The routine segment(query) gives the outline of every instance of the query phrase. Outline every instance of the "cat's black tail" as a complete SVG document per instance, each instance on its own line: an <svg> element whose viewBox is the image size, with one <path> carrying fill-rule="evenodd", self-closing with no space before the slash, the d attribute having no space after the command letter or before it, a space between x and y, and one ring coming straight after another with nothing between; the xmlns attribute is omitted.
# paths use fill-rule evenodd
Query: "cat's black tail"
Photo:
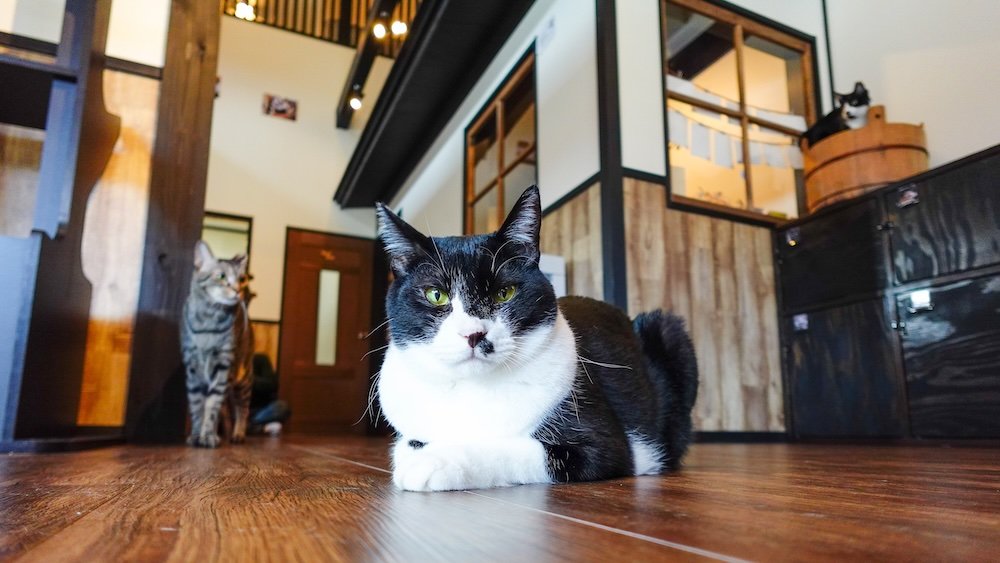
<svg viewBox="0 0 1000 563"><path fill-rule="evenodd" d="M698 368L693 344L685 329L683 318L660 310L639 314L633 321L633 328L639 339L648 372L661 400L663 415L661 427L661 436L667 451L667 468L672 470L678 468L691 440L692 429L691 412L697 396L698 380Z"/></svg>

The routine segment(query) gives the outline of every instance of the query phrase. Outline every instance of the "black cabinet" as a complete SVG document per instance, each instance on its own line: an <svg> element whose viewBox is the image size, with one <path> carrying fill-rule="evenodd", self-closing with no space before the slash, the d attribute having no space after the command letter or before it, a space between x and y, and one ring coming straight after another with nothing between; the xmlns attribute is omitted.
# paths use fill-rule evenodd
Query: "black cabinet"
<svg viewBox="0 0 1000 563"><path fill-rule="evenodd" d="M777 257L782 273L782 301L790 309L838 299L851 295L875 292L885 284L886 257L879 227L882 221L878 201L873 198L845 208L841 212L819 217L814 221L809 221L783 231L777 242Z"/></svg>
<svg viewBox="0 0 1000 563"><path fill-rule="evenodd" d="M888 326L883 300L870 300L812 313L802 313L785 319L786 344L784 348L785 360L792 386L791 393L795 399L792 405L796 432L802 436L833 436L898 437L905 434L902 379L898 374L891 339L895 336Z"/></svg>
<svg viewBox="0 0 1000 563"><path fill-rule="evenodd" d="M996 154L915 182L907 183L889 190L884 195L889 220L892 224L891 235L892 259L896 282L903 283L965 271L990 265L1000 262L1000 154Z"/></svg>
<svg viewBox="0 0 1000 563"><path fill-rule="evenodd" d="M1000 274L979 278L962 280L942 286L915 290L897 295L896 304L903 329L901 334L903 355L907 384L912 435L923 437L1000 437Z"/></svg>
<svg viewBox="0 0 1000 563"><path fill-rule="evenodd" d="M1000 150L999 146L827 209L779 228L775 235L775 252L779 278L784 372L793 432L799 436L847 437L1000 438Z"/></svg>

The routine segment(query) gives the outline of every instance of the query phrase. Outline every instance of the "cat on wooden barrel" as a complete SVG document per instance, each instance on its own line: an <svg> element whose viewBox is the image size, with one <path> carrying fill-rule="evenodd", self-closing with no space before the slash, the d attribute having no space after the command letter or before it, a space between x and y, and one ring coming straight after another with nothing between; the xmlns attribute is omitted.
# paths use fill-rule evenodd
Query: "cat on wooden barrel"
<svg viewBox="0 0 1000 563"><path fill-rule="evenodd" d="M395 277L386 297L391 341L376 385L383 413L398 434L392 450L393 483L401 489L420 491L498 487L518 484L586 481L677 470L691 440L691 411L697 392L697 369L694 351L681 319L661 310L638 315L633 321L612 305L581 297L556 298L552 286L539 268L540 199L538 189L532 186L521 195L499 231L487 235L433 238L423 235L379 203L377 209L380 231Z"/></svg>
<svg viewBox="0 0 1000 563"><path fill-rule="evenodd" d="M857 82L852 92L845 94L835 94L835 101L837 105L834 110L821 118L802 134L802 139L806 147L811 147L821 140L835 133L850 129L858 129L867 125L867 114L871 103L869 94L862 82Z"/></svg>
<svg viewBox="0 0 1000 563"><path fill-rule="evenodd" d="M195 246L193 271L189 295L184 305L181 326L181 341L191 419L191 432L187 441L191 446L213 448L219 445L218 425L221 418L232 443L239 443L245 440L253 380L252 361L254 347L252 330L246 308L254 294L249 289L249 277L246 271L247 257L241 254L231 259L217 259L205 242L199 241Z"/></svg>

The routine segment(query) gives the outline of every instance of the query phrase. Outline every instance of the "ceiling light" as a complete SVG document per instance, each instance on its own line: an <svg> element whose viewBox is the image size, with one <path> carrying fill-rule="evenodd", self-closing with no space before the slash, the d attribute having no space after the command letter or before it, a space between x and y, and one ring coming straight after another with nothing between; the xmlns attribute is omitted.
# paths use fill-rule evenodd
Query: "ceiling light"
<svg viewBox="0 0 1000 563"><path fill-rule="evenodd" d="M256 17L254 7L256 0L249 0L249 2L242 0L236 4L234 15L238 18L247 21L255 21Z"/></svg>
<svg viewBox="0 0 1000 563"><path fill-rule="evenodd" d="M359 96L355 95L349 99L349 103L350 107L354 110L359 110L362 106L362 101Z"/></svg>
<svg viewBox="0 0 1000 563"><path fill-rule="evenodd" d="M376 39L382 39L386 36L387 32L386 26L381 22L377 22L373 27L372 32Z"/></svg>
<svg viewBox="0 0 1000 563"><path fill-rule="evenodd" d="M390 29L393 35L398 36L402 35L406 33L408 28L406 23L400 20L396 20L392 22Z"/></svg>

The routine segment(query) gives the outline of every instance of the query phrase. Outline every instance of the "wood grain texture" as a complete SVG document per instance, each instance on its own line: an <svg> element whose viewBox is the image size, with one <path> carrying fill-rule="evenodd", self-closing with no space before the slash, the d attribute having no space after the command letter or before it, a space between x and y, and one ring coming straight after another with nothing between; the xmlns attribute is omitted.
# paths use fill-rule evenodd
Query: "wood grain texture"
<svg viewBox="0 0 1000 563"><path fill-rule="evenodd" d="M149 213L143 249L142 272L134 335L130 373L141 374L130 381L125 433L133 440L156 441L180 441L184 432L186 404L180 353L178 320L187 295L193 266L191 251L199 237L203 218L210 136L217 72L220 21L218 4L193 0L172 0L157 116L157 125L150 179Z"/></svg>
<svg viewBox="0 0 1000 563"><path fill-rule="evenodd" d="M45 137L45 131L0 123L0 236L27 237L31 230L37 192L39 169L41 162L42 145Z"/></svg>
<svg viewBox="0 0 1000 563"><path fill-rule="evenodd" d="M629 315L662 307L685 317L697 351L701 380L694 416L696 429L704 431L781 431L785 429L773 267L771 232L766 229L667 208L663 186L626 177L624 187L625 195Z"/></svg>
<svg viewBox="0 0 1000 563"><path fill-rule="evenodd" d="M907 324L902 339L903 355L906 371L912 433L919 437L998 438L1000 434L1000 275L962 281L930 289L932 310L911 312L909 294L898 295L897 302L900 318Z"/></svg>
<svg viewBox="0 0 1000 563"><path fill-rule="evenodd" d="M453 493L401 493L390 487L385 440L346 438L251 440L247 446L208 451L180 447L156 448L121 447L73 454L20 455L0 457L0 557L26 561L163 560L189 561L274 560L478 561L759 560L989 560L1000 548L1000 497L995 493L1000 484L996 449L772 445L696 444L679 474L555 486L542 485Z"/></svg>
<svg viewBox="0 0 1000 563"><path fill-rule="evenodd" d="M132 333L138 296L149 190L149 177L159 89L158 80L106 69L104 73L105 100L110 111L121 118L121 132L113 153L88 202L84 226L82 253L83 271L93 287L77 422L82 425L103 426L122 426L124 421L131 355Z"/></svg>
<svg viewBox="0 0 1000 563"><path fill-rule="evenodd" d="M887 249L884 243L884 233L876 228L884 221L877 199L870 198L777 231L775 243L780 264L782 303L786 313L805 307L814 307L825 302L850 298L868 298L888 284L888 274L885 267Z"/></svg>
<svg viewBox="0 0 1000 563"><path fill-rule="evenodd" d="M889 326L882 299L866 301L802 315L808 326L796 328L791 317L786 318L787 350L786 361L795 434L799 436L900 437L906 433L903 379L897 363L893 344L896 334Z"/></svg>
<svg viewBox="0 0 1000 563"><path fill-rule="evenodd" d="M566 260L567 294L603 299L603 274L601 224L600 185L595 184L558 208L543 217L541 229L541 249L543 253L562 256Z"/></svg>
<svg viewBox="0 0 1000 563"><path fill-rule="evenodd" d="M892 254L896 277L900 283L953 273L1000 263L1000 151L994 151L991 155L976 161L887 192L885 201L889 216L895 227L891 232ZM907 191L913 191L919 196L916 203L899 208L900 197Z"/></svg>
<svg viewBox="0 0 1000 563"><path fill-rule="evenodd" d="M276 369L278 365L278 356L280 332L280 323L269 321L252 321L254 336L254 352L266 354L269 358L272 365Z"/></svg>

